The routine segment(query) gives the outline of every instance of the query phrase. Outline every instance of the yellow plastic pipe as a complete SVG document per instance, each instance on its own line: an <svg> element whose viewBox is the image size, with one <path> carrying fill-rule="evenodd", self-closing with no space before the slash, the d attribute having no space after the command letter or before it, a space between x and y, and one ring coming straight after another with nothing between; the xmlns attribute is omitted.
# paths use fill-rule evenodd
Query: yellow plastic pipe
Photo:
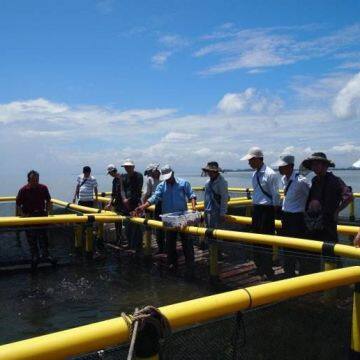
<svg viewBox="0 0 360 360"><path fill-rule="evenodd" d="M114 212L88 207L75 204L52 198L51 201L54 204L61 206L68 207L68 208L82 212L93 213L101 213L112 214L116 215L116 213Z"/></svg>
<svg viewBox="0 0 360 360"><path fill-rule="evenodd" d="M8 196L6 197L0 197L0 202L12 202L16 200L16 197L12 196Z"/></svg>
<svg viewBox="0 0 360 360"><path fill-rule="evenodd" d="M225 218L226 222L235 223L246 225L251 225L252 223L252 219L251 217L239 216L230 215L226 215ZM342 234L349 235L355 235L359 232L360 227L356 226L344 225L337 225L337 231ZM275 220L275 227L277 228L281 228L282 226L281 220Z"/></svg>
<svg viewBox="0 0 360 360"><path fill-rule="evenodd" d="M288 299L314 292L351 284L360 281L360 266L352 267L298 277L227 292L162 307L159 309L168 320L172 330L207 321L231 314L238 311ZM64 359L69 357L91 352L127 342L129 333L125 322L121 317L34 338L0 346L0 358L9 360L50 359Z"/></svg>

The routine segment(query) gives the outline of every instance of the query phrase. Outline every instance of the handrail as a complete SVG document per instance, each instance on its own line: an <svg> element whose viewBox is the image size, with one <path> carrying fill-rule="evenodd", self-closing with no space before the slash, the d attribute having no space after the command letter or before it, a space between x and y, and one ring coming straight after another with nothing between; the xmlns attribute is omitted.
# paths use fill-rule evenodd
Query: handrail
<svg viewBox="0 0 360 360"><path fill-rule="evenodd" d="M230 215L226 215L225 217L225 221L231 223L236 223L244 225L251 225L252 223L252 219L251 217L241 216ZM346 235L356 235L359 231L360 227L356 226L346 225L337 225L337 232ZM281 220L275 220L275 227L279 229L283 228L282 227L282 223Z"/></svg>
<svg viewBox="0 0 360 360"><path fill-rule="evenodd" d="M293 298L314 292L326 290L341 286L352 284L360 281L360 266L346 268L318 273L245 288L165 306L158 308L168 320L172 330L216 319L239 311ZM62 359L126 343L128 342L129 331L124 319L120 317L29 339L0 346L0 358L9 360L52 359Z"/></svg>
<svg viewBox="0 0 360 360"><path fill-rule="evenodd" d="M231 187L228 187L228 191L235 192L245 192L243 193L249 192L253 192L253 188L232 187ZM195 191L202 191L204 190L204 186L194 186L191 188ZM353 193L353 196L357 198L359 198L360 197L360 193ZM281 190L279 192L280 194L284 194L282 193L285 191Z"/></svg>
<svg viewBox="0 0 360 360"><path fill-rule="evenodd" d="M69 202L67 202L60 200L52 198L51 201L54 204L68 208L82 212L89 213L98 213L111 214L116 215L116 213L111 211L103 210L85 206L79 205Z"/></svg>
<svg viewBox="0 0 360 360"><path fill-rule="evenodd" d="M60 215L48 217L0 217L0 227L32 225L49 224L74 223L90 223L95 221L100 223L104 223L128 220L138 224L146 225L151 227L175 231L179 231L191 234L197 236L208 236L208 229L201 227L197 227L191 226L176 230L166 228L161 221L132 217L124 217L124 216L102 213L100 214L74 215ZM280 236L235 231L215 229L211 233L212 237L224 240L236 242L242 242L289 248L314 252L318 253L322 253L324 243L320 241ZM334 252L336 255L360 259L360 248L356 248L352 246L340 244L334 244ZM360 227L346 227L351 228L351 234L356 233ZM246 218L246 221L251 220L251 218Z"/></svg>

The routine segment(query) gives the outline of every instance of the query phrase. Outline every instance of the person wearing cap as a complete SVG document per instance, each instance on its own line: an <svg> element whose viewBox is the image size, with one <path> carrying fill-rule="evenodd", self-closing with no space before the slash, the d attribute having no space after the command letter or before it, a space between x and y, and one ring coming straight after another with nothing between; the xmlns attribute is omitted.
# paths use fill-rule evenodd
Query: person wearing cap
<svg viewBox="0 0 360 360"><path fill-rule="evenodd" d="M205 221L206 227L211 228L219 228L220 224L224 221L227 211L229 195L228 192L228 183L220 173L221 171L217 162L213 161L212 162L208 162L206 166L202 168L202 171L209 176L209 179L206 181L204 189L204 204L205 206L204 211Z"/></svg>
<svg viewBox="0 0 360 360"><path fill-rule="evenodd" d="M78 197L78 205L90 207L94 207L94 192L95 194L95 200L97 203L98 193L98 187L97 180L91 174L91 168L88 166L83 166L83 173L77 177L77 183L73 200L74 204Z"/></svg>
<svg viewBox="0 0 360 360"><path fill-rule="evenodd" d="M327 169L336 165L322 152L316 152L302 162L303 167L316 173L312 180L312 184L309 195L307 208L307 212L313 214L318 214L321 218L322 226L312 233L312 238L325 242L338 243L337 224L339 212L345 208L353 199L351 188L346 185L342 179L336 176Z"/></svg>
<svg viewBox="0 0 360 360"><path fill-rule="evenodd" d="M295 157L291 155L281 155L279 160L272 165L274 168L278 168L279 172L282 176L281 182L283 187L284 195L282 206L281 221L282 219L282 229L281 234L285 236L300 238L306 238L306 229L304 217L305 209L310 189L310 185L305 177L301 175L294 170ZM304 260L305 256L301 257L297 257L293 251L288 251L284 250L284 269L287 277L292 277L296 275L295 270L297 259L300 263L300 272L303 273L306 267Z"/></svg>
<svg viewBox="0 0 360 360"><path fill-rule="evenodd" d="M122 176L118 171L114 164L109 164L107 167L107 175L113 176L112 185L112 190L109 202L105 207L105 209L109 210L114 207L115 212L119 214L123 214L123 198L125 198L125 194L123 188ZM122 240L123 240L121 232L122 228L122 224L119 222L115 222L116 238L118 244L122 247Z"/></svg>
<svg viewBox="0 0 360 360"><path fill-rule="evenodd" d="M143 197L143 204L145 204L148 199L153 195L157 187L160 182L160 176L161 174L159 169L160 165L155 163L156 164L149 164L145 170L144 175L147 176L145 187L145 191ZM161 229L156 229L156 239L158 247L158 253L161 254L165 252L164 231ZM160 215L162 213L161 206L161 201L159 201L155 204L154 219L157 220L161 220Z"/></svg>
<svg viewBox="0 0 360 360"><path fill-rule="evenodd" d="M252 227L254 232L266 234L275 234L275 213L280 207L279 182L277 174L269 167L264 162L264 156L262 150L257 147L251 147L248 152L241 160L247 160L251 168L255 170L252 177L253 193L252 198L253 204ZM254 251L254 261L258 269L259 274L264 275L269 278L273 278L272 261L272 249L270 246L258 245L259 251Z"/></svg>
<svg viewBox="0 0 360 360"><path fill-rule="evenodd" d="M161 168L161 182L157 187L154 194L142 205L135 210L136 213L140 213L150 206L159 202L160 200L162 203L162 214L187 211L187 200L191 200L192 209L195 210L196 206L196 196L191 187L190 183L183 179L175 177L174 172L169 165L166 165ZM177 267L177 254L176 250L177 232L170 231L166 233L167 259L170 271L176 271ZM187 267L189 277L193 275L194 260L194 254L193 241L184 233L179 233Z"/></svg>
<svg viewBox="0 0 360 360"><path fill-rule="evenodd" d="M123 214L127 216L137 208L141 203L142 192L143 182L143 175L135 170L135 165L133 161L129 159L126 159L121 166L125 169L126 173L121 175L122 179L124 192L123 205ZM142 230L140 226L129 221L125 223L125 231L127 239L129 244L129 248L135 250L139 251L142 247Z"/></svg>

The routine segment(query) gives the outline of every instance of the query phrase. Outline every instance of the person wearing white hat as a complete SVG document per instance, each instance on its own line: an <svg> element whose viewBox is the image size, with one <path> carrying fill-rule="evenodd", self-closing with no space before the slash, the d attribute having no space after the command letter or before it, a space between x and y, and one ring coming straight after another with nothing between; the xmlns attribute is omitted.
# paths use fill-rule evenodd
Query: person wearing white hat
<svg viewBox="0 0 360 360"><path fill-rule="evenodd" d="M113 176L112 185L112 190L109 202L106 206L105 209L109 210L113 207L115 211L119 214L123 214L123 200L125 197L123 186L122 176L121 175L114 164L109 164L107 167L107 175ZM119 222L115 222L116 238L118 245L121 246L123 245L123 239L121 231L122 229L122 224Z"/></svg>
<svg viewBox="0 0 360 360"><path fill-rule="evenodd" d="M241 160L247 160L251 168L255 170L252 177L253 193L252 199L253 205L252 227L254 232L266 234L275 234L275 214L280 205L279 186L279 180L277 174L269 167L264 164L264 156L262 150L257 147L251 147L248 152ZM272 248L261 244L260 251L254 251L254 261L258 269L259 275L264 275L268 278L272 278L274 274L272 267Z"/></svg>
<svg viewBox="0 0 360 360"><path fill-rule="evenodd" d="M130 159L126 159L121 166L125 168L126 174L122 174L123 185L125 196L123 199L123 215L129 216L132 211L134 211L139 204L141 204L141 200L143 183L143 175L135 170L135 166L134 162ZM127 239L129 244L129 248L137 251L142 248L142 231L140 226L131 222L126 222L125 227L125 231Z"/></svg>
<svg viewBox="0 0 360 360"><path fill-rule="evenodd" d="M160 169L159 171L160 164L153 163L148 165L144 172L144 175L147 176L143 198L143 204L145 204L148 198L150 198L154 193L157 187L160 182ZM156 229L156 239L158 247L158 254L163 254L165 250L164 231L161 229ZM161 200L155 205L154 218L156 220L161 220L160 215L162 213L161 206Z"/></svg>
<svg viewBox="0 0 360 360"><path fill-rule="evenodd" d="M143 205L138 207L135 211L136 213L140 213L147 208L152 205L162 201L162 214L187 211L187 200L191 200L192 209L195 210L196 206L196 196L191 187L190 183L183 179L175 177L174 172L170 165L166 165L161 168L161 174L160 178L161 182L157 187L154 194ZM170 271L176 271L177 267L177 254L176 250L177 232L168 231L166 234L167 259ZM179 233L187 267L187 275L192 278L194 263L194 256L193 241L184 233Z"/></svg>
<svg viewBox="0 0 360 360"><path fill-rule="evenodd" d="M305 177L299 174L294 171L294 164L295 160L294 156L285 154L280 156L279 160L272 165L274 168L278 168L281 175L284 194L284 199L282 205L282 214L281 212L282 227L281 234L285 236L300 238L306 238L306 227L304 217L306 205L310 189L310 185ZM305 274L308 267L304 256L297 257L294 251L288 251L284 250L284 268L286 277L291 277L295 276L296 262L298 260L300 264L300 270L301 274Z"/></svg>

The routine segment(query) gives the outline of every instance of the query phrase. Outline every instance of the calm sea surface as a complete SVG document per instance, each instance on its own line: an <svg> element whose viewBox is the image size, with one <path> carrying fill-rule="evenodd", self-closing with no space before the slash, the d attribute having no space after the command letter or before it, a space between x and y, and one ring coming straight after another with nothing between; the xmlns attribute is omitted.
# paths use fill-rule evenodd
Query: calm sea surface
<svg viewBox="0 0 360 360"><path fill-rule="evenodd" d="M183 281L177 278L162 278L128 264L121 263L113 256L109 256L105 261L89 264L85 262L53 269L44 269L34 276L27 273L7 274L0 274L0 343L5 343L30 337L118 316L123 311L132 311L134 307L149 304L159 306L206 295L210 293L208 286ZM41 182L47 184L53 197L69 201L72 197L75 186L76 175L58 176L41 176ZM13 234L0 234L0 258L4 260L14 247L25 256L29 253L23 234L18 244ZM251 172L246 172L224 174L231 187L251 187ZM0 176L1 185L0 196L16 195L18 188L25 182L20 179L14 180ZM360 192L360 171L335 171L340 177L356 191ZM204 185L205 179L198 174L176 174L179 176L188 179L193 186ZM95 174L102 192L111 189L111 177ZM0 216L13 215L14 208L12 204L0 204ZM68 239L63 239L64 243L59 251L62 257L69 257L70 248ZM357 201L357 213L360 214L359 201Z"/></svg>

